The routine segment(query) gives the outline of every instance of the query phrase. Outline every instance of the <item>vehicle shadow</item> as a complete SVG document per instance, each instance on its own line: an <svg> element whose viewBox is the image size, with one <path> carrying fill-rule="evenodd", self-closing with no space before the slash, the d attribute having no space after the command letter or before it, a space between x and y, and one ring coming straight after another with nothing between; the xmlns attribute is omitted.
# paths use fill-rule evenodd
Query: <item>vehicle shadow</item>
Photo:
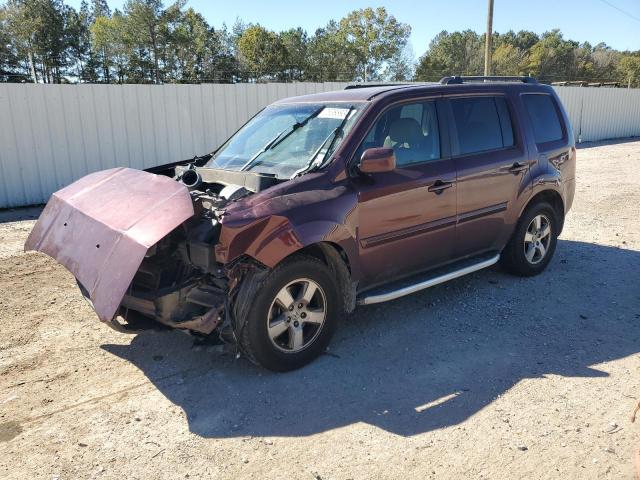
<svg viewBox="0 0 640 480"><path fill-rule="evenodd" d="M555 258L545 273L533 278L510 277L497 269L480 272L393 302L358 309L340 328L328 353L304 369L285 374L274 374L227 355L192 349L192 338L178 332L140 334L128 345L103 345L104 349L135 364L169 400L185 410L191 432L205 437L266 436L296 436L307 435L363 421L399 435L409 436L463 422L521 380L551 374L573 377L602 377L608 375L592 366L640 352L640 252L560 239Z"/></svg>
<svg viewBox="0 0 640 480"><path fill-rule="evenodd" d="M586 149L595 147L599 147L611 145L616 145L620 144L636 142L640 141L640 137L634 136L636 137L629 137L609 139L605 140L593 141L588 141L576 144L576 149Z"/></svg>
<svg viewBox="0 0 640 480"><path fill-rule="evenodd" d="M45 206L29 206L27 207L12 208L4 209L0 209L0 224L3 223L15 222L29 220L37 220L44 207Z"/></svg>

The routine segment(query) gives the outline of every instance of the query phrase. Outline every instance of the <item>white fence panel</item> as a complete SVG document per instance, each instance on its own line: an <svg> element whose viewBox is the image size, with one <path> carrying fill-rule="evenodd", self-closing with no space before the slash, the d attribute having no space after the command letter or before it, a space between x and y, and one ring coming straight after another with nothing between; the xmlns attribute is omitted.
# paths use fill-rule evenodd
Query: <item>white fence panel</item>
<svg viewBox="0 0 640 480"><path fill-rule="evenodd" d="M579 87L554 87L568 113L573 126L575 137L582 142L636 136L640 136L640 89L591 88Z"/></svg>
<svg viewBox="0 0 640 480"><path fill-rule="evenodd" d="M261 108L281 98L344 88L345 83L291 83L287 84L118 85L54 85L0 84L0 208L45 203L52 192L91 172L117 166L144 168L184 159L208 152L220 144ZM556 87L557 91L568 112L577 138L587 141L640 135L640 90L567 87Z"/></svg>
<svg viewBox="0 0 640 480"><path fill-rule="evenodd" d="M42 203L46 202L52 192L91 172L117 166L126 166L140 169L184 159L209 152L225 140L261 108L281 98L344 88L345 83L289 83L281 84L126 85L54 85L0 84L0 208Z"/></svg>

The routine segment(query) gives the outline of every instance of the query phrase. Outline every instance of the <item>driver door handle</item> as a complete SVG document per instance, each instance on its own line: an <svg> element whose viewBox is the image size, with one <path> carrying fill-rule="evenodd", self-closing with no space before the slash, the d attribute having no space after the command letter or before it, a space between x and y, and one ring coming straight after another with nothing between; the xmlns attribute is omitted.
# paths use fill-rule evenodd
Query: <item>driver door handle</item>
<svg viewBox="0 0 640 480"><path fill-rule="evenodd" d="M428 191L439 195L440 194L446 189L447 189L453 186L453 182L447 182L440 180L438 180L428 187Z"/></svg>

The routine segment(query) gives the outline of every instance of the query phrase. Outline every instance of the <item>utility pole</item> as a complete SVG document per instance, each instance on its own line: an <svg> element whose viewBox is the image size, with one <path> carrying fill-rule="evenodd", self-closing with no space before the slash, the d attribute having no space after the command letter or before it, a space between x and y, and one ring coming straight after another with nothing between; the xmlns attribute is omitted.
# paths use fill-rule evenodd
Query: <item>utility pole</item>
<svg viewBox="0 0 640 480"><path fill-rule="evenodd" d="M485 44L485 57L484 72L484 76L491 76L492 52L492 36L493 10L494 0L488 0L487 27L486 37Z"/></svg>

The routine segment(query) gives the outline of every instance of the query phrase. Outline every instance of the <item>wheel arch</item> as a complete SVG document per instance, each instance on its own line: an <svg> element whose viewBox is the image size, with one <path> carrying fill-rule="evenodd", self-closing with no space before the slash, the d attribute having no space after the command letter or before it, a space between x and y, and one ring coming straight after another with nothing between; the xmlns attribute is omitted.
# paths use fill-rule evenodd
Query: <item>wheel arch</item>
<svg viewBox="0 0 640 480"><path fill-rule="evenodd" d="M345 225L330 221L314 221L295 226L287 217L271 217L256 224L243 232L239 232L224 241L224 248L217 250L225 253L224 263L232 263L242 256L250 258L258 262L268 269L272 269L295 256L300 254L314 257L329 267L332 273L340 283L340 290L343 294L345 312L354 310L357 284L360 274L355 239Z"/></svg>
<svg viewBox="0 0 640 480"><path fill-rule="evenodd" d="M562 196L557 190L550 188L546 188L540 190L532 195L532 197L524 204L519 213L519 219L526 209L535 204L542 202L549 203L553 207L557 214L557 219L559 223L559 229L558 236L561 233L564 225L565 213L565 208Z"/></svg>
<svg viewBox="0 0 640 480"><path fill-rule="evenodd" d="M344 306L344 310L348 313L354 310L356 305L356 301L357 281L354 281L352 273L352 265L348 254L342 246L337 243L329 241L320 241L308 245L294 252L283 259L284 262L289 258L296 255L307 255L316 258L328 266L340 284L340 289L343 294Z"/></svg>

